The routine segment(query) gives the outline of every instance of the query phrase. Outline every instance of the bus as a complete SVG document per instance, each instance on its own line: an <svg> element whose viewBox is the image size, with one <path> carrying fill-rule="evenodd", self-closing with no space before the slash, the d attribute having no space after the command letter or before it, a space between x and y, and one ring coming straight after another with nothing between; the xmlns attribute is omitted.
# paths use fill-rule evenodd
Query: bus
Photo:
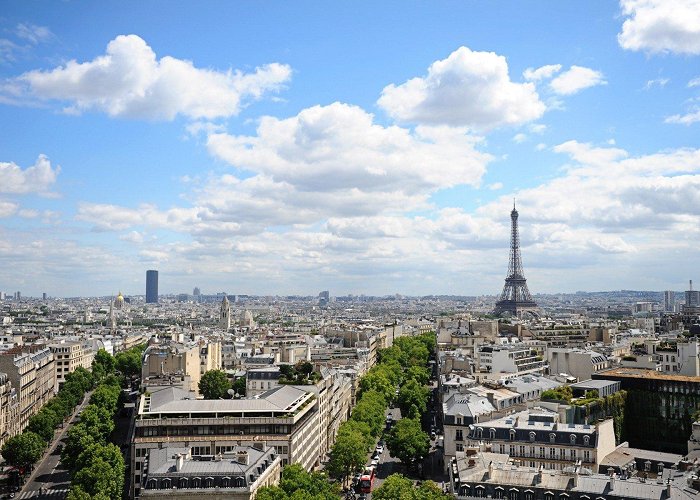
<svg viewBox="0 0 700 500"><path fill-rule="evenodd" d="M358 484L360 493L371 493L375 477L375 467L370 467L365 469L361 476Z"/></svg>

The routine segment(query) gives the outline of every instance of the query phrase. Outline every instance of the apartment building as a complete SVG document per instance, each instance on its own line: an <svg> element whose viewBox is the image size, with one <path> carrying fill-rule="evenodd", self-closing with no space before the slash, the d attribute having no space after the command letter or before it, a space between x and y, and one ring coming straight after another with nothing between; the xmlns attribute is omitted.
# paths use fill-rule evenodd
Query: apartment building
<svg viewBox="0 0 700 500"><path fill-rule="evenodd" d="M494 380L505 379L531 373L543 373L547 367L546 361L532 349L528 346L519 343L508 345L487 345L479 347L476 356L477 365L475 375L478 380Z"/></svg>
<svg viewBox="0 0 700 500"><path fill-rule="evenodd" d="M198 393L198 385L201 378L201 372L200 347L199 343L191 341L187 342L180 342L166 339L162 341L153 336L144 352L141 377L142 384L147 385L149 378L170 375L186 377L191 385L186 389Z"/></svg>
<svg viewBox="0 0 700 500"><path fill-rule="evenodd" d="M13 388L8 376L6 373L0 373L0 448L7 439L19 433L17 429L20 409L17 391Z"/></svg>
<svg viewBox="0 0 700 500"><path fill-rule="evenodd" d="M141 498L163 498L188 500L194 497L234 500L253 500L259 488L278 484L281 476L281 460L274 447L265 448L263 443L256 443L252 446L235 446L229 451L212 456L192 455L190 447L176 448L171 447L150 450L143 466L143 487L140 492Z"/></svg>
<svg viewBox="0 0 700 500"><path fill-rule="evenodd" d="M65 380L66 375L73 372L80 366L90 371L95 352L92 348L91 343L80 340L62 340L50 343L49 342L48 347L54 355L55 361L55 377L59 387Z"/></svg>
<svg viewBox="0 0 700 500"><path fill-rule="evenodd" d="M148 388L139 400L131 442L132 498L139 498L142 490L143 465L151 450L170 446L187 447L193 457L198 457L223 454L240 446L251 446L255 443L265 443L265 447L273 446L283 465L290 463L299 463L308 471L318 464L320 444L320 409L317 396L312 392L289 386L282 386L266 392L253 399L201 400L193 392L171 387Z"/></svg>
<svg viewBox="0 0 700 500"><path fill-rule="evenodd" d="M468 447L484 445L485 449L498 453L509 455L514 462L520 465L551 470L560 470L577 463L591 470L598 470L599 463L615 449L615 439L612 419L603 420L591 425L560 422L559 413L543 408L536 407L489 421L480 421L468 426L468 430L456 428L453 436L445 435L446 456L449 439L454 438L456 452Z"/></svg>
<svg viewBox="0 0 700 500"><path fill-rule="evenodd" d="M609 368L610 364L605 356L597 352L588 350L567 348L550 348L547 352L550 373L555 374L569 374L581 381L590 379L592 374Z"/></svg>
<svg viewBox="0 0 700 500"><path fill-rule="evenodd" d="M57 393L57 385L56 372L54 366L54 356L49 348L44 347L36 349L32 352L22 351L29 348L28 346L19 346L0 354L0 372L7 374L7 379L17 393L18 411L14 420L8 423L10 435L14 435L20 432L27 426L29 418L37 413L41 407Z"/></svg>

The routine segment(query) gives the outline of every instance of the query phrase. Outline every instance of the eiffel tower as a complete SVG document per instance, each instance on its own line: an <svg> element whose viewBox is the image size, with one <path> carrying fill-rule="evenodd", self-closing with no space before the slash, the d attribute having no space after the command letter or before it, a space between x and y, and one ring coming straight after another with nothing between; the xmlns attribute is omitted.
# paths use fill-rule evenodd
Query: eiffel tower
<svg viewBox="0 0 700 500"><path fill-rule="evenodd" d="M538 306L533 300L527 286L523 270L520 252L520 247L518 227L518 213L514 205L511 215L511 234L509 268L504 287L499 300L496 303L494 314L498 315L508 313L513 316L522 317L523 313L529 312L537 316Z"/></svg>

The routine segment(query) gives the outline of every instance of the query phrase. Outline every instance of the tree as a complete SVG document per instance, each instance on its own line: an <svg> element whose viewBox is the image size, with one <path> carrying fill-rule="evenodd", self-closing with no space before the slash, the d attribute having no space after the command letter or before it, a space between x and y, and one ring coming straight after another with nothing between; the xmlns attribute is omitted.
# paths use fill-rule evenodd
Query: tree
<svg viewBox="0 0 700 500"><path fill-rule="evenodd" d="M92 434L96 441L105 441L110 435L114 429L115 425L113 419L113 413L106 408L92 404L88 404L83 410L80 417L80 423L84 425L87 431Z"/></svg>
<svg viewBox="0 0 700 500"><path fill-rule="evenodd" d="M118 402L121 390L117 385L117 387L103 384L100 384L93 392L90 400L90 404L105 408L110 414L114 414L117 410Z"/></svg>
<svg viewBox="0 0 700 500"><path fill-rule="evenodd" d="M427 408L427 402L429 395L429 390L421 385L414 379L408 379L400 389L398 396L398 404L403 415L409 415L412 406L415 406L418 413L421 414L425 413Z"/></svg>
<svg viewBox="0 0 700 500"><path fill-rule="evenodd" d="M61 461L68 469L72 471L76 470L76 462L82 451L87 449L98 441L81 421L71 427L67 433L66 443L61 454Z"/></svg>
<svg viewBox="0 0 700 500"><path fill-rule="evenodd" d="M427 368L420 366L410 366L406 371L405 378L415 380L419 385L424 386L428 383L430 376L429 370Z"/></svg>
<svg viewBox="0 0 700 500"><path fill-rule="evenodd" d="M334 444L331 450L331 458L326 468L331 476L341 480L345 483L348 477L353 473L361 470L365 463L367 450L362 444L365 443L365 437L356 430L351 428L339 431Z"/></svg>
<svg viewBox="0 0 700 500"><path fill-rule="evenodd" d="M8 439L3 446L1 452L6 462L11 465L17 467L26 468L37 462L41 457L45 448L46 444L38 434L30 431L26 431Z"/></svg>
<svg viewBox="0 0 700 500"><path fill-rule="evenodd" d="M388 476L381 486L372 493L372 498L376 500L412 500L415 498L413 481L400 474L396 473Z"/></svg>
<svg viewBox="0 0 700 500"><path fill-rule="evenodd" d="M92 372L95 379L100 380L109 374L113 372L115 364L115 359L104 349L99 349L94 358L92 365Z"/></svg>
<svg viewBox="0 0 700 500"><path fill-rule="evenodd" d="M123 473L120 478L118 471L114 470L110 464L101 458L98 458L88 466L77 471L74 475L71 484L77 486L90 495L105 495L111 499L120 499L122 495L123 481Z"/></svg>
<svg viewBox="0 0 700 500"><path fill-rule="evenodd" d="M51 409L45 406L35 415L30 418L28 422L27 430L35 433L41 437L47 443L51 441L54 435L55 428L62 419Z"/></svg>
<svg viewBox="0 0 700 500"><path fill-rule="evenodd" d="M221 370L210 370L203 374L199 382L199 391L205 399L214 399L229 398L228 390L232 387L225 373Z"/></svg>
<svg viewBox="0 0 700 500"><path fill-rule="evenodd" d="M310 473L306 472L299 463L286 466L282 472L282 477L279 486L291 499L302 498L311 498L321 500L337 500L339 495L339 490L338 485L329 483L326 475L318 472ZM299 491L303 495L308 495L299 497Z"/></svg>
<svg viewBox="0 0 700 500"><path fill-rule="evenodd" d="M124 485L125 464L123 456L119 448L115 445L111 443L104 445L98 443L94 443L83 450L76 461L76 469L81 470L89 467L94 463L100 460L108 464L114 472L115 481L117 482L116 491L122 492Z"/></svg>
<svg viewBox="0 0 700 500"><path fill-rule="evenodd" d="M395 390L395 384L392 383L388 376L381 371L373 369L359 380L360 396L365 392L372 390L378 392L388 401L393 398Z"/></svg>
<svg viewBox="0 0 700 500"><path fill-rule="evenodd" d="M392 456L399 458L401 462L408 465L423 457L427 456L429 449L429 436L421 430L420 421L407 418L402 418L393 427L387 440L387 444Z"/></svg>
<svg viewBox="0 0 700 500"><path fill-rule="evenodd" d="M266 486L259 489L256 494L255 500L287 500L290 498L285 491L278 486Z"/></svg>
<svg viewBox="0 0 700 500"><path fill-rule="evenodd" d="M240 396L245 396L246 394L246 377L239 377L234 380L232 387L236 393Z"/></svg>
<svg viewBox="0 0 700 500"><path fill-rule="evenodd" d="M376 437L380 435L385 425L385 417L386 401L382 395L375 391L369 391L363 394L353 410L351 418L356 421L363 422L369 426L371 434Z"/></svg>
<svg viewBox="0 0 700 500"><path fill-rule="evenodd" d="M115 368L126 377L130 378L141 375L142 361L142 350L135 348L134 348L118 353L115 357Z"/></svg>

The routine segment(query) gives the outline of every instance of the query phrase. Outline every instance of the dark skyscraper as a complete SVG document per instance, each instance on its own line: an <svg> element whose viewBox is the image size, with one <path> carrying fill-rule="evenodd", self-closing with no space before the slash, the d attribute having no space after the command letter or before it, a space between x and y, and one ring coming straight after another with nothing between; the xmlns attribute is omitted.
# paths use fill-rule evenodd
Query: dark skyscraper
<svg viewBox="0 0 700 500"><path fill-rule="evenodd" d="M158 303L158 270L147 270L146 277L146 303Z"/></svg>

